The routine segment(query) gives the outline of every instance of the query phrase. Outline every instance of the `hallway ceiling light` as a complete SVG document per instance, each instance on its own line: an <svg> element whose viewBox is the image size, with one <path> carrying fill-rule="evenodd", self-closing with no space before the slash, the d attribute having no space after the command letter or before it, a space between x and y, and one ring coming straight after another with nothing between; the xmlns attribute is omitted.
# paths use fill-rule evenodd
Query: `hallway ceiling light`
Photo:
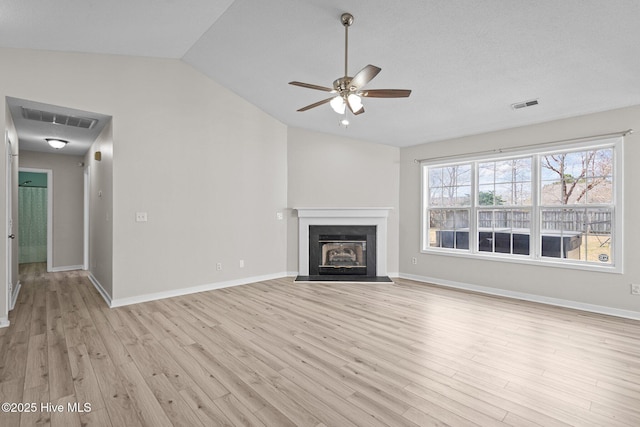
<svg viewBox="0 0 640 427"><path fill-rule="evenodd" d="M54 138L47 138L45 139L52 148L56 149L60 149L65 147L68 142L68 141L60 139Z"/></svg>

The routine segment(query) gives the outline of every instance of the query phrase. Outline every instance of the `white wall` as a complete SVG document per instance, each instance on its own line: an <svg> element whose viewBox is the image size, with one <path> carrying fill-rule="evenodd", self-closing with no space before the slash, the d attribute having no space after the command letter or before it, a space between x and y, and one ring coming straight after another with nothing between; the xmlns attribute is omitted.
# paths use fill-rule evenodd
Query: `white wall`
<svg viewBox="0 0 640 427"><path fill-rule="evenodd" d="M550 298L597 306L640 313L640 297L630 295L630 283L640 283L640 220L640 188L637 184L640 180L640 106L617 110L496 132L405 148L401 150L401 171L400 194L401 207L400 256L400 269L404 274L443 283L454 282L490 288L499 293L521 293ZM610 133L630 128L637 129L636 133L625 138L624 147L624 274L603 273L541 266L489 261L420 253L420 166L415 163L414 159L461 154ZM418 265L411 265L411 257L417 257Z"/></svg>
<svg viewBox="0 0 640 427"><path fill-rule="evenodd" d="M83 157L20 150L19 166L29 168L48 169L52 170L52 177L53 185L50 189L53 196L53 217L52 232L53 236L52 249L52 269L64 269L77 268L83 264L83 178L83 167L78 165L84 161Z"/></svg>
<svg viewBox="0 0 640 427"><path fill-rule="evenodd" d="M178 60L8 49L0 49L0 96L9 96L106 114L113 117L113 280L112 298L117 300L217 283L285 273L286 265L286 222L276 220L276 213L286 207L286 126ZM148 212L148 223L136 223L134 214L139 211ZM4 202L0 210L0 223L5 223ZM5 127L5 114L0 113L0 129ZM0 187L4 189L4 165L2 167ZM239 259L245 260L245 269L239 269ZM218 262L222 263L223 270L215 270Z"/></svg>
<svg viewBox="0 0 640 427"><path fill-rule="evenodd" d="M113 139L112 120L104 128L92 145L84 158L84 162L89 171L89 239L89 269L92 279L106 295L109 299L113 300L113 152ZM96 152L100 153L101 160L96 160Z"/></svg>
<svg viewBox="0 0 640 427"><path fill-rule="evenodd" d="M398 235L399 201L398 197L399 175L399 158L400 150L396 147L370 143L348 138L294 128L288 128L288 204L289 208L304 207L392 207L388 220L388 250L387 269L390 274L398 272ZM296 211L288 211L288 272L298 272L298 220Z"/></svg>

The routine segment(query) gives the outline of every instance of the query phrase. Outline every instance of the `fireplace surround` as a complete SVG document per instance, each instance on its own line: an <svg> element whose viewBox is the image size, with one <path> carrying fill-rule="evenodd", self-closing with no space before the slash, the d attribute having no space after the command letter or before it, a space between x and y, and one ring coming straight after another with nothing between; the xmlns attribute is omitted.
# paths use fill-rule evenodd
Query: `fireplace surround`
<svg viewBox="0 0 640 427"><path fill-rule="evenodd" d="M387 276L387 219L391 208L296 208L299 220L299 268L297 281L391 281Z"/></svg>

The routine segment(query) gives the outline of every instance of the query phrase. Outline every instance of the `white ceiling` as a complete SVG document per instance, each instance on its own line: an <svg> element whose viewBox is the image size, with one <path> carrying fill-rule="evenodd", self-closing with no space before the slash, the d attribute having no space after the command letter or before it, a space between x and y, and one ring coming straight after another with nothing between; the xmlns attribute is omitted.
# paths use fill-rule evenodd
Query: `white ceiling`
<svg viewBox="0 0 640 427"><path fill-rule="evenodd" d="M352 137L391 145L405 146L640 104L640 0L485 0L481 1L415 0L160 0L60 0L55 2L4 0L0 4L0 45L10 47L180 58L287 125ZM291 79L326 86L344 73L344 29L339 20L342 12L351 12L356 19L349 32L349 75L371 63L383 70L366 88L413 89L410 99L364 99L366 113L354 118L347 129L338 126L338 117L327 104L300 114L296 109L327 97L327 93L288 85ZM511 103L539 98L540 105L513 111Z"/></svg>

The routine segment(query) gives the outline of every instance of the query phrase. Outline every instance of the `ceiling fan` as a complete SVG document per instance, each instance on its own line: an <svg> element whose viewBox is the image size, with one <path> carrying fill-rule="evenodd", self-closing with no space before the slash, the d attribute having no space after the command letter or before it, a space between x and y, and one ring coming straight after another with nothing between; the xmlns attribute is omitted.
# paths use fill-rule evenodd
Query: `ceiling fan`
<svg viewBox="0 0 640 427"><path fill-rule="evenodd" d="M328 92L334 94L330 97L298 109L298 112L306 111L324 104L329 103L335 112L345 116L341 123L347 126L346 111L347 107L352 114L357 115L364 113L364 108L362 104L362 97L376 98L396 98L407 97L411 94L411 90L401 89L363 89L365 85L371 81L381 70L379 67L369 64L362 69L352 77L348 76L348 29L352 24L354 20L353 16L349 13L343 13L341 16L341 22L345 28L345 61L344 76L334 80L332 88L323 86L294 81L289 82L289 84L306 88Z"/></svg>

